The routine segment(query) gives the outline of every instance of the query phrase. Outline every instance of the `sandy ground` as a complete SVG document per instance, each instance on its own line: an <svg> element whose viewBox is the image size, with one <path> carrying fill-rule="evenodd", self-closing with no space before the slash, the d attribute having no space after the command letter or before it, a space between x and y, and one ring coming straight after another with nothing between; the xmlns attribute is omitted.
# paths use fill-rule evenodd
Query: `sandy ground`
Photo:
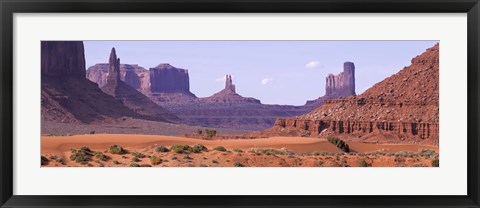
<svg viewBox="0 0 480 208"><path fill-rule="evenodd" d="M340 167L345 166L358 166L362 160L371 166L430 166L434 157L408 156L396 156L392 153L403 151L415 153L422 149L430 149L438 153L438 147L422 145L378 144L371 144L351 142L347 142L354 153L346 154L325 139L300 137L276 137L261 139L237 140L204 140L171 136L151 135L115 134L93 134L89 135L59 136L41 136L41 154L50 160L46 166L128 166L133 163L138 164L149 164L155 166L166 166L170 167L187 166L216 166L221 167L238 165L260 167L296 167L305 166L309 167L324 166ZM110 158L106 161L96 160L93 156L91 161L85 164L80 164L70 160L70 148L78 149L83 146L87 146L93 151L102 152ZM175 144L188 145L203 144L210 150L206 152L177 154L173 152L156 152L155 147L162 145L169 148ZM114 144L122 146L131 153L121 155L111 154L107 151ZM251 149L269 149L288 150L289 154L274 154L253 152ZM147 157L134 161L132 152L144 153ZM149 157L160 157L162 162L153 165ZM218 145L227 148L226 152L211 150Z"/></svg>

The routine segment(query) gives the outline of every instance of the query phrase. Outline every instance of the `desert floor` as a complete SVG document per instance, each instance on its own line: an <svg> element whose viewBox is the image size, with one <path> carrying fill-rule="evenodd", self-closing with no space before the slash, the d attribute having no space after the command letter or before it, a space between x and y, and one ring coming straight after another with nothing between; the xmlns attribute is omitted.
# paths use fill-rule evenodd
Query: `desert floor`
<svg viewBox="0 0 480 208"><path fill-rule="evenodd" d="M432 161L438 160L438 147L425 145L377 144L358 143L349 141L350 153L343 152L325 139L300 137L275 137L258 139L238 140L205 140L171 136L152 135L116 134L91 134L87 135L59 136L42 136L41 143L42 166L49 167L70 167L74 166L87 167L118 167L139 166L170 167L231 167L235 166L252 167L353 167L362 166L385 167L421 167L432 166ZM174 152L171 147L176 144L193 146L198 143L204 145L208 150L195 153L188 150L181 152ZM85 157L85 161L81 162L71 160L72 149L79 149L84 146L88 147L90 152ZM108 151L112 145L118 145L127 151L121 154L114 154ZM168 152L158 151L159 146L167 146ZM223 147L227 150L214 150L219 146ZM107 156L99 159L95 153Z"/></svg>

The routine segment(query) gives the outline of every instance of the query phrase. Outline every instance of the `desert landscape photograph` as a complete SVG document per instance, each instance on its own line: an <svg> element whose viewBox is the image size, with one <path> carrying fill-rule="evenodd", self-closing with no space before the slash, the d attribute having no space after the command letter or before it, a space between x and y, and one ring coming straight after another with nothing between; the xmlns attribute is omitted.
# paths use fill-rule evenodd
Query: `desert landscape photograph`
<svg viewBox="0 0 480 208"><path fill-rule="evenodd" d="M40 164L41 168L80 167L150 167L154 168L187 167L207 168L220 167L300 167L311 168L334 167L338 168L407 167L435 168L440 166L439 154L439 41L415 41L411 40L385 41L241 41L159 41L41 41L41 156Z"/></svg>

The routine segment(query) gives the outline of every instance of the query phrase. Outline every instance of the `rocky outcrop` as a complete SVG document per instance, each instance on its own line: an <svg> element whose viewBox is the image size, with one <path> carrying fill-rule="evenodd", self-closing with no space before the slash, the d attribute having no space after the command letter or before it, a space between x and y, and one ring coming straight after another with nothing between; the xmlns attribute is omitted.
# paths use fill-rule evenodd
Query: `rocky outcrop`
<svg viewBox="0 0 480 208"><path fill-rule="evenodd" d="M151 93L181 93L190 94L194 95L190 91L188 70L184 69L176 68L169 64L160 64L154 68L150 68L150 73Z"/></svg>
<svg viewBox="0 0 480 208"><path fill-rule="evenodd" d="M117 58L115 48L112 48L110 55L109 62L109 72L106 85L102 87L102 91L112 96L126 106L135 112L139 114L142 118L152 120L163 121L167 121L171 122L180 120L176 116L156 104L147 97L132 87L128 85L120 79L120 60L121 59Z"/></svg>
<svg viewBox="0 0 480 208"><path fill-rule="evenodd" d="M412 60L412 64L394 75L376 84L360 95L325 101L324 105L306 114L290 118L277 119L273 128L264 131L258 134L281 135L314 136L343 135L347 138L361 139L366 141L383 142L408 142L438 144L439 128L439 90L438 86L439 80L439 45L437 44Z"/></svg>
<svg viewBox="0 0 480 208"><path fill-rule="evenodd" d="M340 97L341 96L348 96L355 95L355 68L354 63L350 62L345 62L343 67L344 71L337 75L329 74L326 78L326 92L325 96L331 97L334 96Z"/></svg>
<svg viewBox="0 0 480 208"><path fill-rule="evenodd" d="M120 79L130 86L139 91L145 93L150 91L150 72L144 68L136 64L120 64ZM107 82L108 73L109 69L108 70L109 64L107 63L99 63L89 67L87 70L86 75L88 79L98 84L99 87L103 87Z"/></svg>
<svg viewBox="0 0 480 208"><path fill-rule="evenodd" d="M200 98L200 102L211 103L223 103L227 104L238 103L255 103L260 104L260 100L258 100L254 98L247 97L243 97L240 95L236 93L235 84L234 86L233 81L231 75L226 75L225 80L225 88L217 93L209 97L204 98Z"/></svg>
<svg viewBox="0 0 480 208"><path fill-rule="evenodd" d="M341 97L345 97L349 96L356 95L355 90L355 67L354 63L350 62L345 62L343 66L343 72L336 75L330 74L326 77L325 91L325 95L315 100L310 100L306 102L305 107L311 110L320 106L327 100Z"/></svg>
<svg viewBox="0 0 480 208"><path fill-rule="evenodd" d="M41 54L42 65L41 88L41 115L42 121L49 121L79 123L112 122L116 119L124 117L137 117L137 114L112 97L102 92L95 83L90 81L85 78L85 63L83 46L83 42L73 41L42 41Z"/></svg>
<svg viewBox="0 0 480 208"><path fill-rule="evenodd" d="M85 68L84 47L82 41L41 41L41 74L49 76L74 77L85 77Z"/></svg>

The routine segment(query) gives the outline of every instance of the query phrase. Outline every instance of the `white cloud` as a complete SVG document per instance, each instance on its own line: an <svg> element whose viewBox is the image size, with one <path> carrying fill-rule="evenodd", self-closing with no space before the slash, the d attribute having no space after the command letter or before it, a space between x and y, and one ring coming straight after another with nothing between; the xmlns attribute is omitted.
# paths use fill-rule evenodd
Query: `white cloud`
<svg viewBox="0 0 480 208"><path fill-rule="evenodd" d="M316 61L312 61L308 63L304 66L307 68L313 69L314 68L318 68L320 66L320 62Z"/></svg>
<svg viewBox="0 0 480 208"><path fill-rule="evenodd" d="M261 84L264 85L266 85L272 83L273 79L271 78L265 78L261 80Z"/></svg>

